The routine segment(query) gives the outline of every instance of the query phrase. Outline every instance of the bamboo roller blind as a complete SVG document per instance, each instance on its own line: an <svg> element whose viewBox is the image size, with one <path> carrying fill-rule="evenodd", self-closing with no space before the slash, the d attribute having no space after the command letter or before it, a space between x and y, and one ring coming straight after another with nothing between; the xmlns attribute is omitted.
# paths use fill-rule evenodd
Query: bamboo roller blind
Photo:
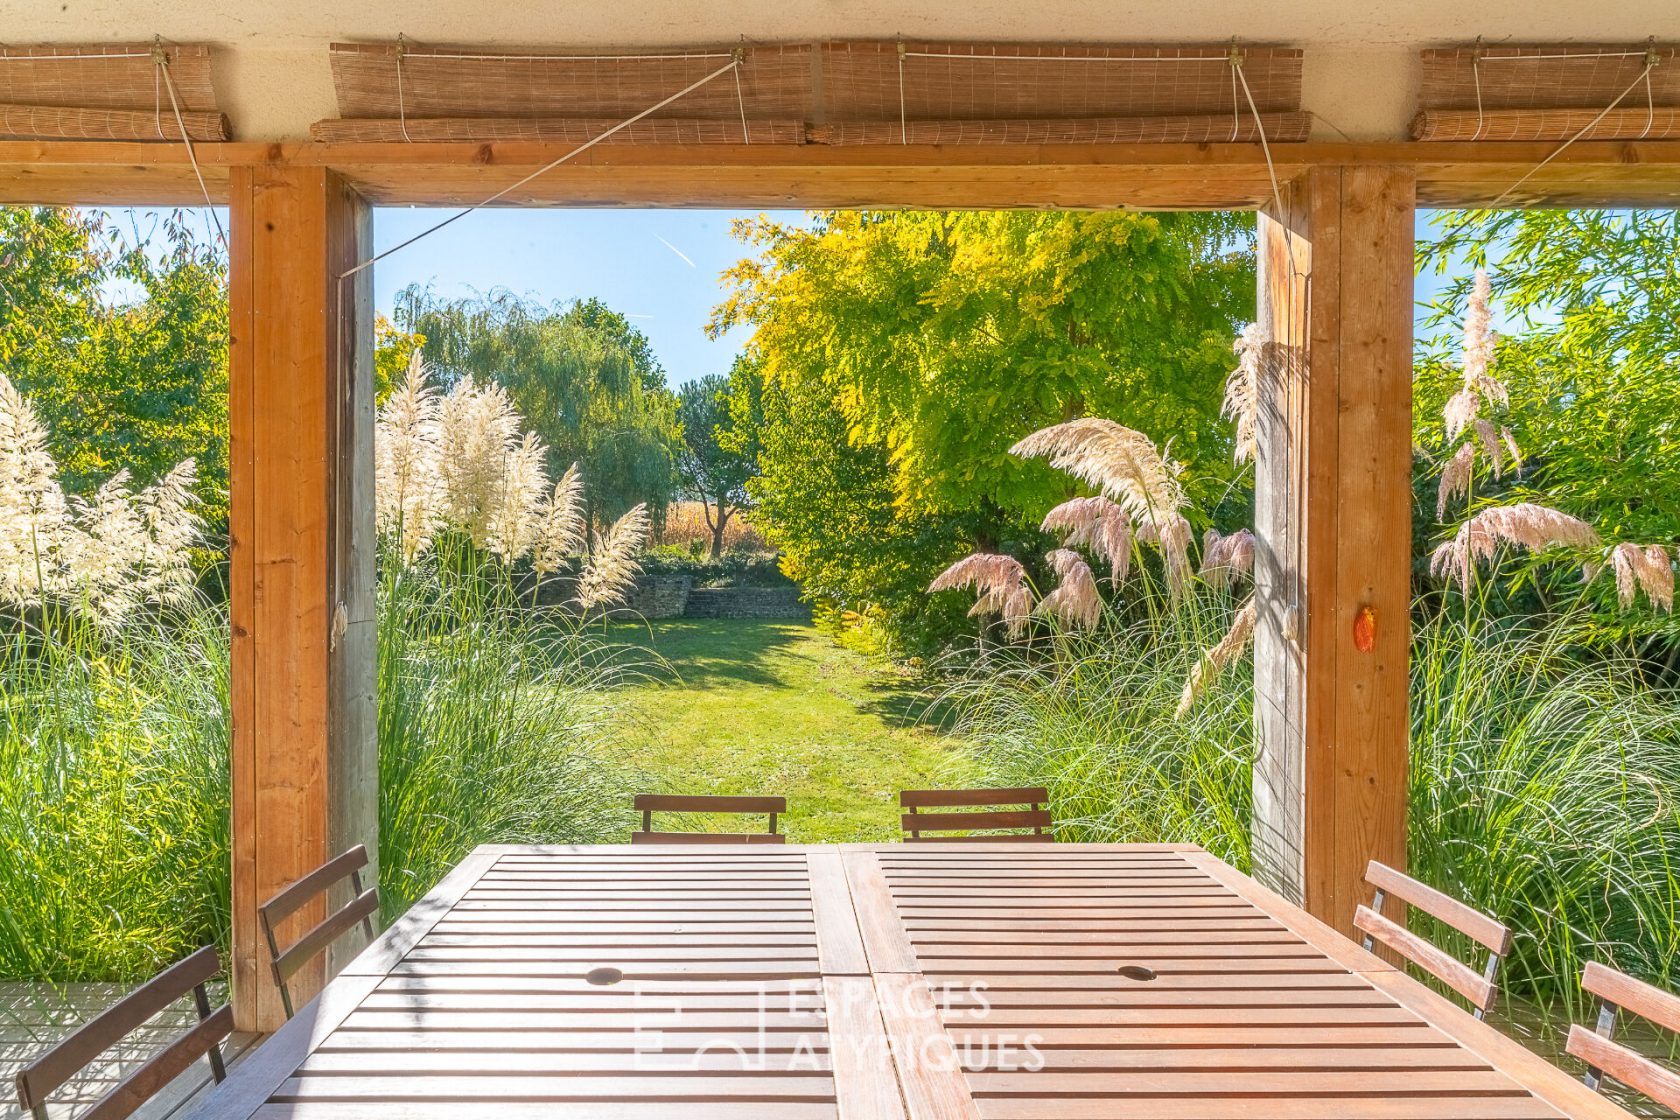
<svg viewBox="0 0 1680 1120"><path fill-rule="evenodd" d="M74 139L178 141L182 138L152 43L0 47L0 139ZM201 43L162 46L187 135L198 142L229 139L227 119L217 108L211 81L209 48Z"/></svg>
<svg viewBox="0 0 1680 1120"><path fill-rule="evenodd" d="M1680 50L1672 45L1604 45L1464 47L1424 50L1418 112L1411 123L1412 138L1424 141L1561 141L1576 137L1603 140L1680 137ZM1620 96L1615 108L1594 122ZM1645 75L1650 60L1657 62Z"/></svg>
<svg viewBox="0 0 1680 1120"><path fill-rule="evenodd" d="M855 42L845 41L618 54L496 51L394 44L333 44L331 56L340 117L313 125L315 139L340 141L511 140L586 140L740 58L740 66L612 137L610 142L839 144L924 143L1076 143L1256 141L1306 140L1311 115L1300 111L1301 52L1283 48L1244 48L1242 69L1260 117L1249 109L1223 47L1141 47L905 42Z"/></svg>

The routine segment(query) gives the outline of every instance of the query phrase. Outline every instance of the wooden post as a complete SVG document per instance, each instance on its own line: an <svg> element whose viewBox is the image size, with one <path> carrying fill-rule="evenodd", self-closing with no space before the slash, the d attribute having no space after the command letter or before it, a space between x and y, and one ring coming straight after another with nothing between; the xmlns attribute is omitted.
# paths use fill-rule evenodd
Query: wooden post
<svg viewBox="0 0 1680 1120"><path fill-rule="evenodd" d="M1254 778L1254 862L1257 876L1338 930L1349 931L1366 862L1373 858L1404 868L1407 823L1408 683L1411 522L1411 383L1415 175L1408 167L1324 165L1286 186L1280 207L1260 217L1260 322L1272 331L1261 392L1256 485L1256 727L1259 749Z"/></svg>
<svg viewBox="0 0 1680 1120"><path fill-rule="evenodd" d="M377 763L374 734L371 271L340 284L339 276L368 254L371 244L370 208L334 173L322 168L253 165L232 170L230 197L230 452L232 787L232 980L236 1025L241 1030L272 1032L284 1019L255 913L260 901L356 842L377 852ZM290 982L301 1004L325 979L325 961ZM323 917L319 903L289 919L291 937Z"/></svg>

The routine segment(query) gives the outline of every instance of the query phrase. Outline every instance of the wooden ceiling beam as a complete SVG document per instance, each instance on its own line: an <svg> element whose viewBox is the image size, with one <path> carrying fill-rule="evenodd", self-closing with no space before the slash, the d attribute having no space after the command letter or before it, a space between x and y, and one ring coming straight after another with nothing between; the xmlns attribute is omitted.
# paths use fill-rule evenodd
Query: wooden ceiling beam
<svg viewBox="0 0 1680 1120"><path fill-rule="evenodd" d="M669 146L608 144L591 150L500 200L501 206L872 207L1256 208L1269 200L1273 187L1262 153L1254 145L878 146ZM209 193L225 200L230 169L239 166L325 166L338 172L375 205L450 205L471 204L564 154L571 145L533 142L385 144L237 143L197 144L196 153ZM157 143L0 141L0 202L102 205L190 205L203 199L184 147ZM1420 206L1484 206L1501 197L1556 149L1551 143L1314 143L1274 148L1278 180L1291 181L1312 166L1402 165L1415 169ZM1505 199L1507 206L1680 205L1680 140L1579 143L1562 152Z"/></svg>

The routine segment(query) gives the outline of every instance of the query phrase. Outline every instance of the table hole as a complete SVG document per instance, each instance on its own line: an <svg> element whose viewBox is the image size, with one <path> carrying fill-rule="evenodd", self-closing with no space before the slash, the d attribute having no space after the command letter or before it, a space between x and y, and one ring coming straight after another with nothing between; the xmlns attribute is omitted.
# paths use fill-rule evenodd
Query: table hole
<svg viewBox="0 0 1680 1120"><path fill-rule="evenodd" d="M1128 964L1120 966L1117 970L1119 974L1129 979L1139 981L1153 981L1158 977L1155 971L1145 966Z"/></svg>
<svg viewBox="0 0 1680 1120"><path fill-rule="evenodd" d="M589 971L585 977L587 983L594 986L611 986L619 983L625 978L622 970L612 967L598 967Z"/></svg>

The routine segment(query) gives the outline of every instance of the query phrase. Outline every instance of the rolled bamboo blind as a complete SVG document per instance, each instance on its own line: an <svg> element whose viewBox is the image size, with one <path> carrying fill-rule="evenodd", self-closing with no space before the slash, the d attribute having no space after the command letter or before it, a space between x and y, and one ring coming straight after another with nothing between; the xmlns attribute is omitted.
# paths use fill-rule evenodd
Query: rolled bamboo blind
<svg viewBox="0 0 1680 1120"><path fill-rule="evenodd" d="M1422 141L1563 141L1573 138L1607 140L1676 138L1680 133L1680 47L1654 44L1576 45L1559 46L1483 46L1436 49L1423 51L1419 111L1410 125L1413 138Z"/></svg>
<svg viewBox="0 0 1680 1120"><path fill-rule="evenodd" d="M158 46L146 43L0 47L0 139L83 139L180 141L182 128L193 141L229 140L227 119L217 108L210 76L210 50L205 44L185 44ZM178 126L165 80L157 60L161 52L182 118Z"/></svg>
<svg viewBox="0 0 1680 1120"><path fill-rule="evenodd" d="M340 116L312 126L315 139L338 141L588 139L738 59L739 70L716 79L609 139L626 143L944 144L1216 142L1306 140L1311 117L1300 110L1301 53L1287 48L1244 48L1239 80L1226 47L1141 47L838 41L619 53L494 51L392 44L334 44L331 55ZM1239 82L1246 80L1253 110Z"/></svg>

